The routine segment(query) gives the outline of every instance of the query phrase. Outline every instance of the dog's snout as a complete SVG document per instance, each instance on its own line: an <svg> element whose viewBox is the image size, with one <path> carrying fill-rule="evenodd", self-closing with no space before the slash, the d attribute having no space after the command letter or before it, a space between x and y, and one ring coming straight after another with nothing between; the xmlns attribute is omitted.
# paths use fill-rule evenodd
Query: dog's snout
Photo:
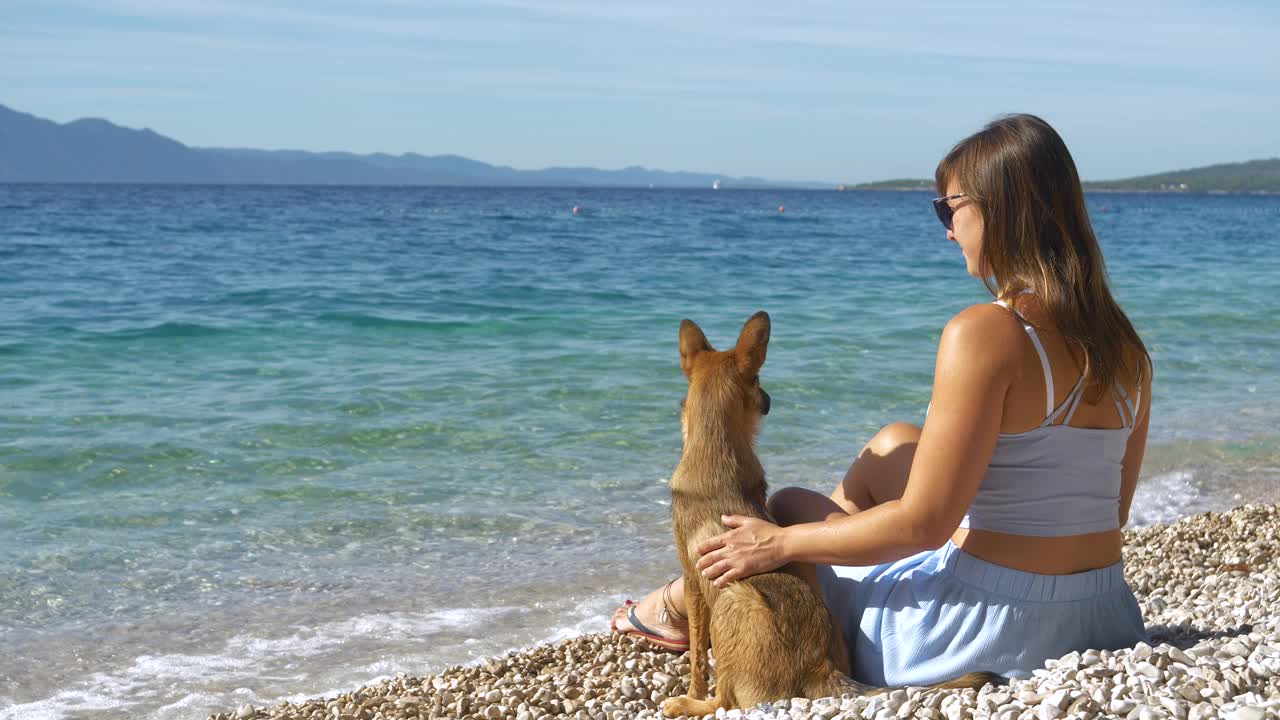
<svg viewBox="0 0 1280 720"><path fill-rule="evenodd" d="M770 395L762 388L760 389L761 401L761 414L766 415L769 413L771 401Z"/></svg>

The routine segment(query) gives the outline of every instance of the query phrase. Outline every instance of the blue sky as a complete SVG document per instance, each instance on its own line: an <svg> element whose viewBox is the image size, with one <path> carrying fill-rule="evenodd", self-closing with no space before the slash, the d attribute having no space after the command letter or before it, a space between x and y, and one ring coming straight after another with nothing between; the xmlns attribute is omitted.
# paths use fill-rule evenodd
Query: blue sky
<svg viewBox="0 0 1280 720"><path fill-rule="evenodd" d="M455 154L523 169L572 164L611 168L631 165L799 180L855 181L928 176L950 145L1001 112L1040 113L1064 135L1086 179L1106 179L1213 163L1280 156L1280 2L931 2L619 0L467 0L452 2L393 0L0 0L0 104L63 122L87 115L154 130L190 145Z"/></svg>

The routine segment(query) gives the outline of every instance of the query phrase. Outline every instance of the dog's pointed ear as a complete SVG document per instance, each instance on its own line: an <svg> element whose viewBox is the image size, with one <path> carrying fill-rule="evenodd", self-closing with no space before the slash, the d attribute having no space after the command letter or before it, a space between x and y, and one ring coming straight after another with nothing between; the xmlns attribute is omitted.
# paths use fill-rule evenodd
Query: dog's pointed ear
<svg viewBox="0 0 1280 720"><path fill-rule="evenodd" d="M753 315L744 325L735 348L739 370L746 376L757 374L765 361L771 326L769 315L763 310Z"/></svg>
<svg viewBox="0 0 1280 720"><path fill-rule="evenodd" d="M693 364L693 358L699 353L713 350L701 329L691 320L685 319L680 322L679 335L679 350L681 368L688 377Z"/></svg>

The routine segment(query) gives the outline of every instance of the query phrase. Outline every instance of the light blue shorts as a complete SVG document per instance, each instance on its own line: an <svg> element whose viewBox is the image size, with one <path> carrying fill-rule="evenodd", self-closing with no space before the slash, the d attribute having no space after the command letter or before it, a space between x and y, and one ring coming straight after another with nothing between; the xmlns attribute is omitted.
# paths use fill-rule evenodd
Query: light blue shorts
<svg viewBox="0 0 1280 720"><path fill-rule="evenodd" d="M852 673L856 680L882 686L927 685L975 671L988 671L1012 678L1026 678L1048 659L1058 658L1074 650L1124 648L1148 639L1136 599L1125 580L1121 563L1100 569L1067 575L1047 575L1014 570L982 560L949 543L936 550L921 553L893 563L870 567L818 566L818 577L828 606L842 626L850 648Z"/></svg>

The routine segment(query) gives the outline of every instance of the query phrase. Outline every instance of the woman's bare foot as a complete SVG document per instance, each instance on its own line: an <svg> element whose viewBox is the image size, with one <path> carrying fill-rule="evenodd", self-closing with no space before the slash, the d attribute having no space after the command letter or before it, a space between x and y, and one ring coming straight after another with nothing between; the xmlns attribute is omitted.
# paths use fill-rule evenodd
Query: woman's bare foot
<svg viewBox="0 0 1280 720"><path fill-rule="evenodd" d="M614 632L635 634L649 639L665 649L682 650L687 648L688 638L688 628L683 599L683 579L676 579L667 591L667 586L660 587L646 595L639 603L629 602L615 611L610 624ZM668 611L664 613L664 594L667 594ZM630 616L630 611L634 611L636 623Z"/></svg>

